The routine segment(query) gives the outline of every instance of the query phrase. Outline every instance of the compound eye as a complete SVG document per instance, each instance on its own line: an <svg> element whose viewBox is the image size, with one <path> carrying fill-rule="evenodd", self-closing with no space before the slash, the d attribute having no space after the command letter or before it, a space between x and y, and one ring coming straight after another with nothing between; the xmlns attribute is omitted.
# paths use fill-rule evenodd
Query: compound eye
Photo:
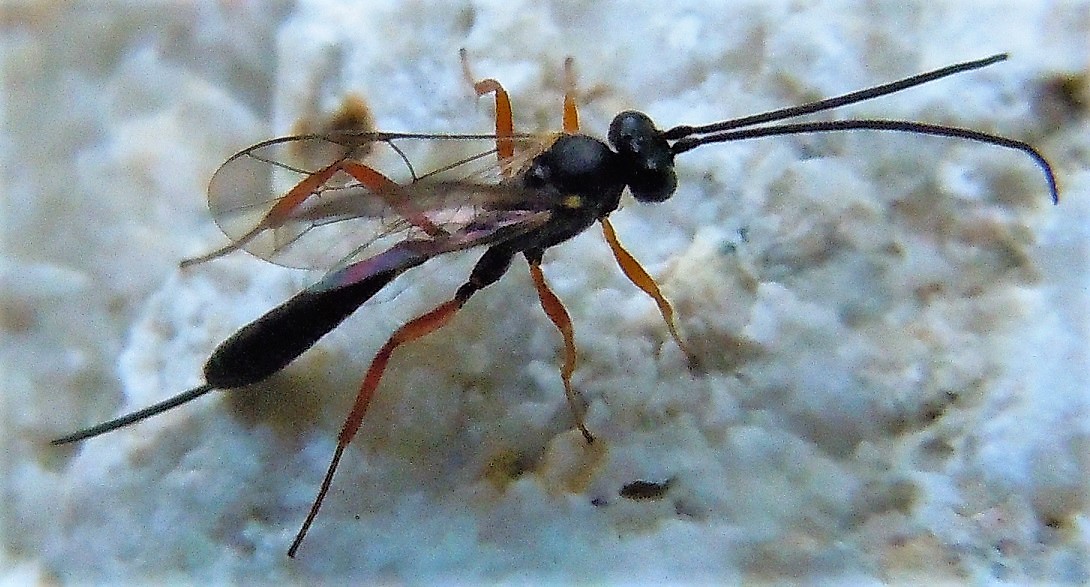
<svg viewBox="0 0 1090 587"><path fill-rule="evenodd" d="M664 201L670 198L677 188L677 180L676 175L672 168L655 171L647 171L639 173L629 181L629 188L634 198L641 203L655 203Z"/></svg>
<svg viewBox="0 0 1090 587"><path fill-rule="evenodd" d="M625 111L617 115L610 124L608 139L611 145L620 153L624 155L637 155L644 150L644 146L659 134L652 121L647 115L636 111Z"/></svg>

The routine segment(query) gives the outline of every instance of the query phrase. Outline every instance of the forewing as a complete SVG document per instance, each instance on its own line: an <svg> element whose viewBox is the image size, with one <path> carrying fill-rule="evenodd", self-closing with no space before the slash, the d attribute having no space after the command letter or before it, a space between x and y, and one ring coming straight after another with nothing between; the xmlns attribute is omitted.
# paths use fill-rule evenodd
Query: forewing
<svg viewBox="0 0 1090 587"><path fill-rule="evenodd" d="M209 186L209 206L216 222L233 243L199 260L209 259L240 248L262 258L284 266L326 269L348 265L400 240L457 233L474 224L483 212L494 209L534 211L542 207L534 202L534 193L507 179L518 174L518 167L544 147L544 138L517 136L518 155L507 170L500 169L495 156L495 138L489 135L435 135L358 132L288 137L259 143L231 157L214 175Z"/></svg>

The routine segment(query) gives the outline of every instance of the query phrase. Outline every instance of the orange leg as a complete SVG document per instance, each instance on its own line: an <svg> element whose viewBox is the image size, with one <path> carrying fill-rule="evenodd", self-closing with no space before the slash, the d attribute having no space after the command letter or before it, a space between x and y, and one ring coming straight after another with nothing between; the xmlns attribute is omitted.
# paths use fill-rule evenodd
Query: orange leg
<svg viewBox="0 0 1090 587"><path fill-rule="evenodd" d="M572 134L579 132L580 127L577 107L575 102L576 88L576 82L574 70L574 58L568 57L564 61L565 90L563 108L563 129L565 133Z"/></svg>
<svg viewBox="0 0 1090 587"><path fill-rule="evenodd" d="M591 443L595 440L585 424L585 415L572 386L571 379L576 363L576 353L573 328L570 317L562 302L549 287L540 268L540 260L535 260L528 257L531 275L544 311L560 332L564 342L564 361L560 371L567 399L577 425L587 442Z"/></svg>
<svg viewBox="0 0 1090 587"><path fill-rule="evenodd" d="M699 364L696 357L682 340L675 326L673 309L661 292L655 281L639 263L621 244L607 218L601 218L605 238L611 249L616 260L626 277L655 301L672 337L686 356L690 369L696 370Z"/></svg>
<svg viewBox="0 0 1090 587"><path fill-rule="evenodd" d="M495 126L497 157L505 178L509 180L513 173L511 166L514 155L514 143L513 138L514 132L512 107L508 93L498 81L491 78L475 81L470 69L466 50L462 48L459 53L465 78L473 87L478 97L491 93L495 93L495 103L496 115Z"/></svg>
<svg viewBox="0 0 1090 587"><path fill-rule="evenodd" d="M259 224L249 232L225 247L204 255L182 261L180 265L184 268L199 263L211 260L242 248L251 240L266 230L274 229L282 225L290 219L293 212L339 172L343 172L351 176L397 211L401 216L430 236L436 237L447 235L446 231L436 225L421 211L413 206L407 198L398 197L402 186L371 167L350 159L342 159L305 177L276 202Z"/></svg>
<svg viewBox="0 0 1090 587"><path fill-rule="evenodd" d="M443 327L474 293L498 280L508 269L513 253L507 250L493 247L481 257L471 274L469 280L460 287L453 298L405 324L392 335L375 356L363 380L353 407L340 432L336 449L311 509L288 551L288 557L294 557L316 516L330 487L335 472L345 449L358 431L390 358L397 347L416 340Z"/></svg>
<svg viewBox="0 0 1090 587"><path fill-rule="evenodd" d="M324 500L344 450L358 431L368 407L393 351L400 345L416 340L446 325L452 317L465 303L465 299L457 297L404 325L395 332L376 355L363 381L352 409L343 426L338 438L337 446L316 498L303 524L288 551L288 556L293 557L304 539Z"/></svg>

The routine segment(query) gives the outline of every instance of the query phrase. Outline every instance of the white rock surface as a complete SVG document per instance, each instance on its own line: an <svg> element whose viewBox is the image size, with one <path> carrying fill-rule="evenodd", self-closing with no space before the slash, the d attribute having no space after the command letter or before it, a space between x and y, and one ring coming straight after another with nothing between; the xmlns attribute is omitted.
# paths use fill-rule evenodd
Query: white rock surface
<svg viewBox="0 0 1090 587"><path fill-rule="evenodd" d="M446 4L312 0L286 5L206 2L69 6L47 2L10 5L3 19L2 250L5 580L12 582L431 582L799 580L1090 582L1088 499L1087 227L1090 197L1090 128L1087 121L1090 15L1087 2L701 2L654 8L638 2L463 2ZM588 448L572 429L557 372L560 338L541 312L521 260L501 282L480 293L449 327L397 355L309 537L294 561L283 555L313 497L360 379L374 353L398 325L449 296L465 278L474 256L419 267L284 372L252 391L216 393L146 422L67 448L49 447L48 439L153 403L201 382L201 365L217 342L319 277L236 255L180 272L176 261L224 244L202 201L207 179L232 152L336 108L349 93L364 97L384 131L488 132L491 108L467 89L457 57L464 46L476 75L500 79L512 94L520 129L559 128L563 59L576 58L584 130L601 137L615 112L638 107L664 127L711 122L834 95L965 60L1009 51L1009 61L831 115L913 119L998 133L1035 143L1055 165L1064 200L1052 208L1039 169L1020 153L962 141L881 133L787 137L705 147L678 157L681 188L671 201L650 207L628 199L612 218L623 241L659 280L706 371L691 376L650 300L624 280L595 229L547 253L545 273L573 316L580 352L575 383L589 402L588 423L602 441ZM618 494L636 480L670 482L661 498L637 501ZM1070 113L1055 96L1062 78L1084 101Z"/></svg>

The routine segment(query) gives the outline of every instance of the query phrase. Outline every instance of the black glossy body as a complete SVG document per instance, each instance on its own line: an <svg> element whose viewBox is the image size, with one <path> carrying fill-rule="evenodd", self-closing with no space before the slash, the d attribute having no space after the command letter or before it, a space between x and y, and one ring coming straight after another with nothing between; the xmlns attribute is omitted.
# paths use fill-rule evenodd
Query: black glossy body
<svg viewBox="0 0 1090 587"><path fill-rule="evenodd" d="M316 291L304 290L241 329L218 346L204 366L204 374L207 384L218 389L229 389L256 383L279 371L313 345L323 336L339 325L361 305L397 276L399 272L387 271L346 287Z"/></svg>

